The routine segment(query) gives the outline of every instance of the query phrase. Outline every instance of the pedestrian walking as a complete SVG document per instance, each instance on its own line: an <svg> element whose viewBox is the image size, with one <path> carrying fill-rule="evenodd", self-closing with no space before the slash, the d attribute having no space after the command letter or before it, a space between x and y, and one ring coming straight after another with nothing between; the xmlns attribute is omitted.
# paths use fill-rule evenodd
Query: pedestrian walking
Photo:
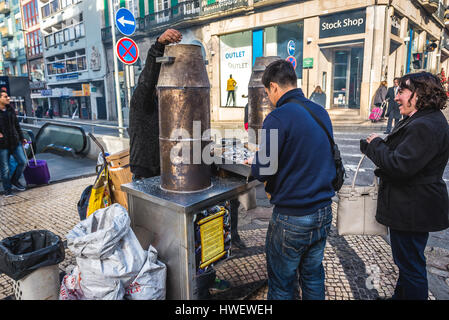
<svg viewBox="0 0 449 320"><path fill-rule="evenodd" d="M20 191L27 190L24 186L20 184L19 180L25 168L27 161L23 149L23 147L27 142L23 135L14 109L10 105L10 99L6 91L0 91L0 171L5 197L9 197L14 195L12 189ZM10 154L14 157L17 163L17 165L12 175L10 175L9 166Z"/></svg>
<svg viewBox="0 0 449 320"><path fill-rule="evenodd" d="M232 74L230 74L230 76L228 80L227 81L227 92L228 92L227 97L226 108L230 103L231 98L233 103L234 108L236 106L235 91L237 84L237 82L232 78Z"/></svg>
<svg viewBox="0 0 449 320"><path fill-rule="evenodd" d="M314 102L323 107L325 107L326 103L326 95L322 90L320 86L316 86L310 97L310 100Z"/></svg>
<svg viewBox="0 0 449 320"><path fill-rule="evenodd" d="M266 132L266 139L262 143L260 149L248 163L252 163L251 170L253 176L260 181L266 182L266 190L271 196L270 202L275 205L269 225L266 240L266 255L268 278L268 299L293 299L297 297L300 285L303 300L323 300L325 296L323 259L326 240L330 230L332 220L331 199L335 193L331 183L337 174L328 137L324 130L306 109L305 106L323 123L329 134L333 136L332 124L328 114L323 107L307 99L297 85L296 74L291 63L280 59L267 66L262 78L262 82L271 103L277 107L264 119L263 128ZM299 277L298 283L297 270Z"/></svg>
<svg viewBox="0 0 449 320"><path fill-rule="evenodd" d="M392 299L397 299L428 300L428 286L425 256L424 252L430 232L440 231L449 227L448 211L449 207L448 192L442 175L449 159L449 125L441 111L446 107L446 94L437 77L427 72L404 75L399 81L399 89L395 99L399 106L400 113L404 117L384 140L376 134L372 134L365 140L360 141L361 151L369 157L378 168L374 174L380 178L376 217L378 222L389 227L392 253L394 261L399 269L399 275Z"/></svg>
<svg viewBox="0 0 449 320"><path fill-rule="evenodd" d="M387 81L381 81L381 82L378 88L375 93L373 102L376 107L381 108L386 98L387 90ZM384 118L385 114L385 108L383 108L381 118Z"/></svg>
<svg viewBox="0 0 449 320"><path fill-rule="evenodd" d="M388 109L385 115L388 119L386 131L383 133L388 134L391 132L393 125L393 119L394 121L394 125L396 125L400 119L401 115L399 110L399 106L397 102L395 100L399 87L399 78L394 78L394 83L393 87L388 88L387 95L386 93L386 98L388 101Z"/></svg>
<svg viewBox="0 0 449 320"><path fill-rule="evenodd" d="M50 119L53 119L54 113L53 106L50 106L48 110L48 115Z"/></svg>

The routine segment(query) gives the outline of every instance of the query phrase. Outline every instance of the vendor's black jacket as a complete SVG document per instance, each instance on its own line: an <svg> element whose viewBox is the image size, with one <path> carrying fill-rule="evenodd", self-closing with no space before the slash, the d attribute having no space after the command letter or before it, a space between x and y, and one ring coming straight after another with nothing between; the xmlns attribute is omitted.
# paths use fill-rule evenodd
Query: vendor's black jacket
<svg viewBox="0 0 449 320"><path fill-rule="evenodd" d="M147 56L145 66L139 77L138 84L132 96L129 117L129 126L128 131L130 139L130 167L133 174L143 177L152 177L160 174L159 132L158 109L158 103L156 95L156 86L158 79L161 66L160 63L156 63L156 57L162 56L164 51L165 46L157 41L149 50Z"/></svg>
<svg viewBox="0 0 449 320"><path fill-rule="evenodd" d="M447 188L442 178L443 173L449 158L449 124L440 110L424 109L418 111L410 117L406 117L396 125L392 133L384 140L380 138L374 138L369 145L365 140L361 140L361 151L367 155L378 168L374 172L380 179L376 218L378 222L395 230L415 232L431 232L443 230L449 227L449 202Z"/></svg>
<svg viewBox="0 0 449 320"><path fill-rule="evenodd" d="M0 132L4 136L0 138L0 149L7 149L12 150L17 147L17 146L24 138L18 120L16 116L15 111L10 105L7 105L5 111L0 111Z"/></svg>

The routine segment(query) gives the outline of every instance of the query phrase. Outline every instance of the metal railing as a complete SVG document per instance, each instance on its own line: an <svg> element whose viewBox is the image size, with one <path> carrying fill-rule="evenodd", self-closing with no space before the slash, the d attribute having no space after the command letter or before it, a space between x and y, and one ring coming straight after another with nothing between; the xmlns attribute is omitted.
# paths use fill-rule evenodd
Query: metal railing
<svg viewBox="0 0 449 320"><path fill-rule="evenodd" d="M128 134L127 133L127 127L116 126L112 125L99 124L86 122L71 120L63 120L48 118L42 118L26 116L17 115L17 118L25 120L33 120L33 123L25 122L22 123L26 124L39 125L39 122L50 123L59 123L66 124L83 126L87 126L91 127L91 133L95 133L95 127L108 129L112 129L117 130L117 132L120 136L120 132Z"/></svg>

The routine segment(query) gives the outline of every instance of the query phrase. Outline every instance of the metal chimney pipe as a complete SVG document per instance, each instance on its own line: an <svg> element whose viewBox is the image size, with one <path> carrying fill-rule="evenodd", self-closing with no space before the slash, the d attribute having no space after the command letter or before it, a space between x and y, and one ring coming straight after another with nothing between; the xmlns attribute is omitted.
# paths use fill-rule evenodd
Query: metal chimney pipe
<svg viewBox="0 0 449 320"><path fill-rule="evenodd" d="M264 86L261 81L264 71L269 64L281 58L277 56L269 56L265 57L257 57L253 69L248 87L248 127L254 130L256 134L254 135L249 134L248 141L250 145L258 145L259 134L258 130L262 129L262 125L265 118L275 107L270 102L266 93L265 94Z"/></svg>
<svg viewBox="0 0 449 320"><path fill-rule="evenodd" d="M161 173L161 188L166 191L186 193L200 191L211 187L211 167L203 162L202 152L210 143L210 85L200 46L194 45L177 44L165 46L164 56L156 60L162 63L157 88L159 104L159 114ZM205 130L209 134L203 137Z"/></svg>

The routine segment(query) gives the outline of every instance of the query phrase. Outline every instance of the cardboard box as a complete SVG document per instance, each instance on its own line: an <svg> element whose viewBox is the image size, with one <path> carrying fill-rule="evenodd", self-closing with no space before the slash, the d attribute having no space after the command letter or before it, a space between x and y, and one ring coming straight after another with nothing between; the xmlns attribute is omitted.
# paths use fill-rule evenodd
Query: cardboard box
<svg viewBox="0 0 449 320"><path fill-rule="evenodd" d="M112 168L123 167L127 165L129 165L129 153L130 149L129 148L110 155L106 157L107 162L109 163L109 167Z"/></svg>
<svg viewBox="0 0 449 320"><path fill-rule="evenodd" d="M132 182L132 174L130 170L129 161L129 147L128 149L112 154L105 158L109 164L109 172L111 184L111 188L113 200L114 203L118 203L124 207L128 210L127 194L121 190L120 185Z"/></svg>

